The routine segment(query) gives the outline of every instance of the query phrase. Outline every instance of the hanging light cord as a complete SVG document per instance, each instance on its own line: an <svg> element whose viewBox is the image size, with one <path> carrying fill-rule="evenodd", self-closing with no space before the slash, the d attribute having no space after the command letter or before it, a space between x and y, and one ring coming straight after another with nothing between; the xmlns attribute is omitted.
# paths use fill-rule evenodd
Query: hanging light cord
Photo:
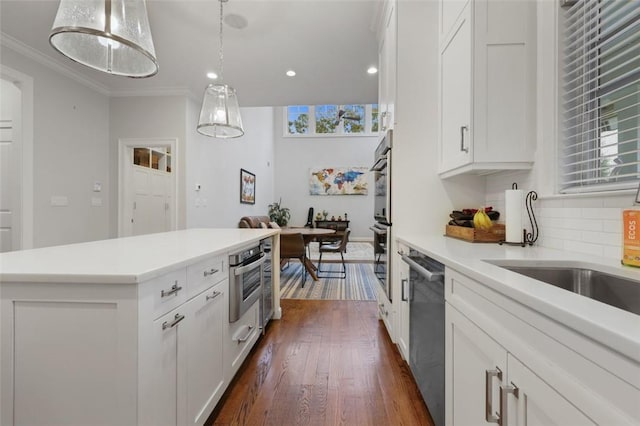
<svg viewBox="0 0 640 426"><path fill-rule="evenodd" d="M219 51L220 69L220 79L221 83L224 79L223 78L224 69L223 68L223 3L228 0L219 0L220 4L220 14L219 19L220 25L219 29L220 43Z"/></svg>

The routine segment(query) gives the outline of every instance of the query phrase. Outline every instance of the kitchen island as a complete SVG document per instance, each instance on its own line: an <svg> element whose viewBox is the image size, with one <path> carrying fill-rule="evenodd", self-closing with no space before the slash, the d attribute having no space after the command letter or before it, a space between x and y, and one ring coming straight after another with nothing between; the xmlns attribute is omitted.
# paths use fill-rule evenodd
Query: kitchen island
<svg viewBox="0 0 640 426"><path fill-rule="evenodd" d="M0 424L65 424L162 425L203 424L259 336L258 301L237 322L229 323L229 304L228 255L273 236L271 256L279 258L278 229L191 229L186 230L0 254L0 390ZM279 318L279 269L273 268L274 317Z"/></svg>
<svg viewBox="0 0 640 426"><path fill-rule="evenodd" d="M445 349L446 425L480 424L486 421L509 423L515 421L534 424L536 419L542 424L602 424L631 425L640 423L640 316L511 271L498 265L513 266L520 265L593 269L630 279L640 287L640 270L621 266L618 261L540 247L501 246L496 244L475 244L437 235L398 235L399 250L414 249L445 264Z"/></svg>

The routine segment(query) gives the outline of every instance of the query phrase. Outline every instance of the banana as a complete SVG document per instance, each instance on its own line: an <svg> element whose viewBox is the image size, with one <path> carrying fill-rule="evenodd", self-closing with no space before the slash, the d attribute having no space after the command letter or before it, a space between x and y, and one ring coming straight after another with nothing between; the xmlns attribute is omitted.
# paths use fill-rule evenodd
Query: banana
<svg viewBox="0 0 640 426"><path fill-rule="evenodd" d="M493 224L491 220L485 212L484 208L480 208L475 214L473 218L474 227L484 231L488 231L492 228Z"/></svg>

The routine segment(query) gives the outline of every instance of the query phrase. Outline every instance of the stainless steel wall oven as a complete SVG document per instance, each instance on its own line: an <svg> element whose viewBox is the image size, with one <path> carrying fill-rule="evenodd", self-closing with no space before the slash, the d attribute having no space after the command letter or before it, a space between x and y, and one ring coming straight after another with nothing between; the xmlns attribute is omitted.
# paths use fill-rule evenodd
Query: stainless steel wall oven
<svg viewBox="0 0 640 426"><path fill-rule="evenodd" d="M234 322L240 319L245 312L261 297L263 281L263 272L262 265L267 259L267 255L264 253L261 244L230 255L229 260L229 321Z"/></svg>
<svg viewBox="0 0 640 426"><path fill-rule="evenodd" d="M375 160L373 165L370 170L374 172L375 189L374 198L374 214L375 224L370 228L374 234L374 269L382 287L390 302L392 299L390 277L390 264L391 219L391 158L393 134L393 130L388 130L375 151Z"/></svg>

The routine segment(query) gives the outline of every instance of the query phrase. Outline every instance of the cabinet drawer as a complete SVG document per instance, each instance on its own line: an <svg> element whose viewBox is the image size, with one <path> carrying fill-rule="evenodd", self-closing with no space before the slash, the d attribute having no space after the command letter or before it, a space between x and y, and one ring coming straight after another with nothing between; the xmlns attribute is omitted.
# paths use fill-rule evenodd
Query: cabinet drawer
<svg viewBox="0 0 640 426"><path fill-rule="evenodd" d="M204 290L226 278L228 273L227 264L225 255L220 255L222 256L211 257L194 264L187 266L187 280L188 284L187 297L190 298L200 293Z"/></svg>
<svg viewBox="0 0 640 426"><path fill-rule="evenodd" d="M225 340L225 365L225 378L229 381L236 373L259 336L259 325L258 321L259 315L259 302L256 302L238 321L228 324L227 333Z"/></svg>
<svg viewBox="0 0 640 426"><path fill-rule="evenodd" d="M156 278L146 283L147 291L151 292L153 302L153 318L155 319L165 314L183 303L187 301L186 276L186 269L180 269Z"/></svg>

